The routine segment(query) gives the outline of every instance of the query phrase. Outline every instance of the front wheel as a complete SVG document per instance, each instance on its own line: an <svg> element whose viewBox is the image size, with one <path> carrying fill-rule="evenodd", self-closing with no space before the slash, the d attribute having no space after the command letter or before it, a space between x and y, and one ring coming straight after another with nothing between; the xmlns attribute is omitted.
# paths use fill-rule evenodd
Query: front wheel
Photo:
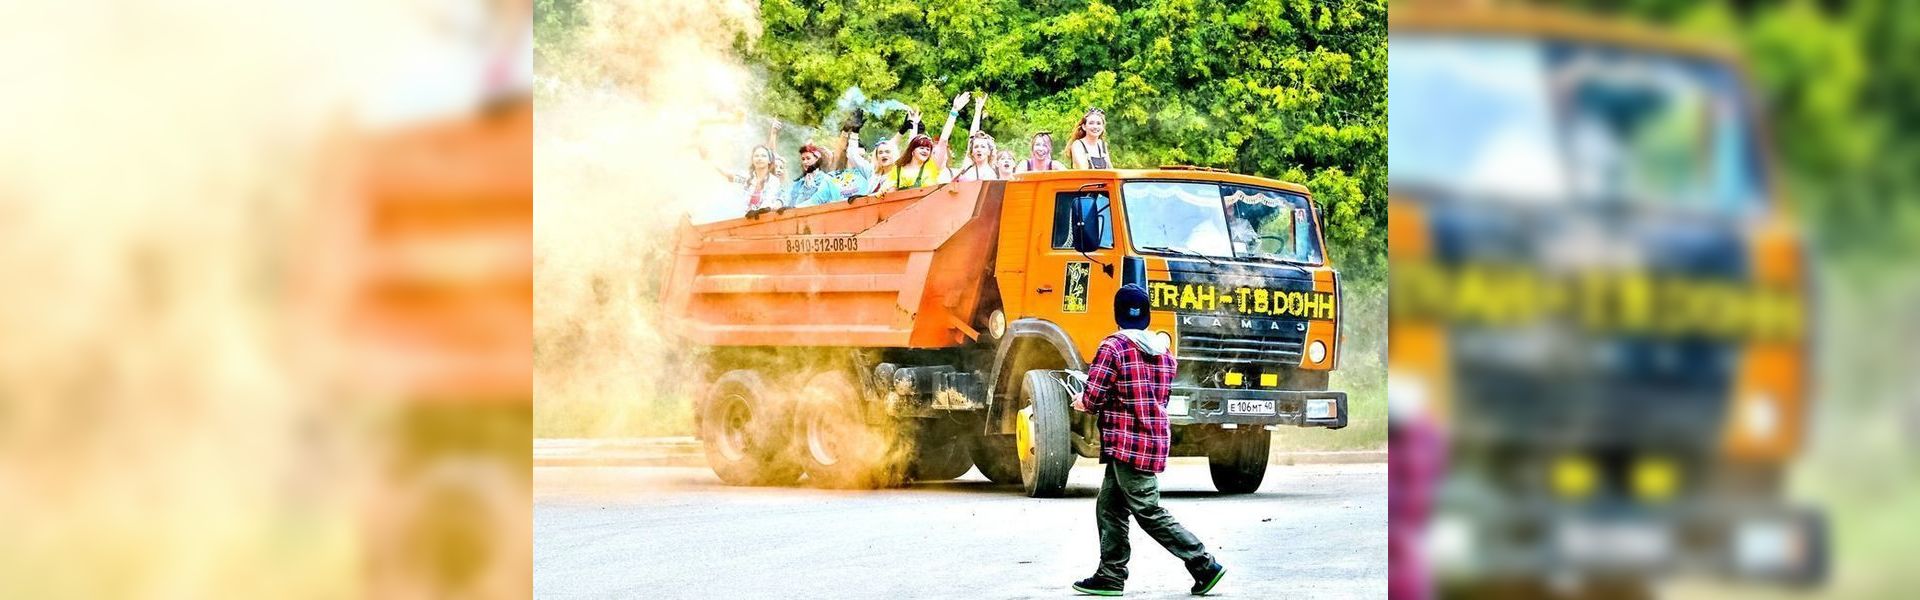
<svg viewBox="0 0 1920 600"><path fill-rule="evenodd" d="M1049 370L1032 370L1026 372L1024 382L1025 408L1020 411L1016 427L1016 442L1023 485L1029 497L1058 497L1062 495L1075 457L1071 442L1069 416L1070 406L1067 392Z"/></svg>
<svg viewBox="0 0 1920 600"><path fill-rule="evenodd" d="M1209 443L1208 454L1209 468L1212 480L1219 492L1231 494L1243 494L1255 492L1260 486L1268 467L1271 433L1257 426L1248 429L1220 431Z"/></svg>

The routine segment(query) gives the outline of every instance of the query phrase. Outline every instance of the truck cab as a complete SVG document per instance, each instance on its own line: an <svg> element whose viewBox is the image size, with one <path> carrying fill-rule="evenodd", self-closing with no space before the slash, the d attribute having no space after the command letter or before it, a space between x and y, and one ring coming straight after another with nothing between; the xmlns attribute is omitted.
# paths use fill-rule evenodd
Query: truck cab
<svg viewBox="0 0 1920 600"><path fill-rule="evenodd" d="M1173 167L1153 170L1056 171L1021 174L1007 184L995 277L1009 323L992 392L995 406L1052 410L1035 404L1023 375L1035 369L1085 369L1102 340L1115 329L1110 302L1121 285L1137 284L1148 290L1152 312L1150 331L1168 341L1180 367L1168 410L1174 433L1174 456L1208 456L1217 488L1245 493L1257 489L1266 468L1270 431L1281 425L1339 428L1346 425L1346 394L1327 390L1329 372L1337 365L1339 301L1338 275L1329 264L1310 192L1295 184L1199 168ZM1015 431L1025 474L1036 471L1047 432L1029 436L1035 417L1015 410L1001 410L989 422L993 432ZM1089 416L1075 413L1067 419L1074 447L1082 456L1097 456L1098 434Z"/></svg>

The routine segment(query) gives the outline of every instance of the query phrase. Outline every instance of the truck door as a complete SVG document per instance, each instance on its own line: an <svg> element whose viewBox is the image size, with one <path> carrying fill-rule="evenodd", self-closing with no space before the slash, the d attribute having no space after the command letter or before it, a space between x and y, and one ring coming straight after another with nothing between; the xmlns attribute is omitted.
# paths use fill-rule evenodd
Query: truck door
<svg viewBox="0 0 1920 600"><path fill-rule="evenodd" d="M1090 360L1101 339L1115 330L1110 303L1120 284L1119 271L1120 252L1116 250L1117 204L1111 201L1117 187L1112 181L1096 182L1071 180L1044 183L1036 190L1033 222L1039 225L1033 229L1030 247L1034 249L1027 280L1029 314L1055 322L1072 338L1083 360ZM1098 250L1083 254L1072 247L1072 222L1076 207L1090 211L1098 221L1101 239Z"/></svg>

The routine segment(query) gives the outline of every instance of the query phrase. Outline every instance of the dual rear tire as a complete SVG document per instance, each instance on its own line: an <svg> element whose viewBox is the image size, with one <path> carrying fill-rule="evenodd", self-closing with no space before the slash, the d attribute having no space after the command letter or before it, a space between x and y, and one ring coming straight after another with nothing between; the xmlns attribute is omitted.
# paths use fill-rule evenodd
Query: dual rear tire
<svg viewBox="0 0 1920 600"><path fill-rule="evenodd" d="M802 471L787 451L787 423L790 418L773 390L756 371L741 369L727 372L714 383L700 409L700 429L707 461L716 475L726 484L740 486L766 486L789 485L797 481Z"/></svg>
<svg viewBox="0 0 1920 600"><path fill-rule="evenodd" d="M800 461L808 476L819 486L840 489L868 489L897 485L905 479L905 458L895 434L868 420L862 410L860 388L849 374L837 370L817 373L808 379L799 395L797 427Z"/></svg>
<svg viewBox="0 0 1920 600"><path fill-rule="evenodd" d="M774 386L753 369L735 369L720 376L700 406L700 431L709 465L725 484L744 486L793 485L804 472L816 486L843 489L867 489L898 485L908 480L928 481L952 479L965 474L973 465L965 419L871 420L865 411L861 388L848 370L819 371L795 386Z"/></svg>

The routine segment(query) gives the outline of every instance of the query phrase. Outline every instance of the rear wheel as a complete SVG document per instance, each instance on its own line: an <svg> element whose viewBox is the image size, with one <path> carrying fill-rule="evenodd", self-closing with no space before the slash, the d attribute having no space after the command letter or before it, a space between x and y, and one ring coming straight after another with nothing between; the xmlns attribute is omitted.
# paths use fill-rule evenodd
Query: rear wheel
<svg viewBox="0 0 1920 600"><path fill-rule="evenodd" d="M963 420L936 417L929 419L921 419L915 426L912 454L908 467L908 478L915 481L932 481L949 480L962 476L974 466L970 455L966 435L970 429Z"/></svg>
<svg viewBox="0 0 1920 600"><path fill-rule="evenodd" d="M1212 480L1220 492L1231 494L1252 493L1260 487L1268 467L1271 433L1257 426L1246 429L1219 431L1209 444L1208 453L1209 468Z"/></svg>
<svg viewBox="0 0 1920 600"><path fill-rule="evenodd" d="M845 489L880 487L897 484L902 475L894 441L884 429L868 423L859 409L860 395L852 377L841 370L817 373L807 381L801 392L798 412L800 436L798 453L809 477L820 486Z"/></svg>
<svg viewBox="0 0 1920 600"><path fill-rule="evenodd" d="M525 543L528 503L523 471L516 472L506 462L487 455L456 455L433 458L421 471L411 468L381 485L378 510L374 511L367 590L402 597L438 597L469 594L485 597L511 595L528 581L511 574L513 562L526 563Z"/></svg>
<svg viewBox="0 0 1920 600"><path fill-rule="evenodd" d="M770 390L760 375L751 369L728 371L715 382L702 406L701 430L704 450L710 467L725 484L746 486L791 484L799 478L800 469L784 456L785 441L788 437L787 419L770 400Z"/></svg>
<svg viewBox="0 0 1920 600"><path fill-rule="evenodd" d="M1016 426L1016 439L1022 482L1029 497L1058 497L1062 494L1075 458L1071 443L1069 416L1069 402L1066 390L1047 369L1026 371L1023 388L1028 405L1020 412Z"/></svg>

